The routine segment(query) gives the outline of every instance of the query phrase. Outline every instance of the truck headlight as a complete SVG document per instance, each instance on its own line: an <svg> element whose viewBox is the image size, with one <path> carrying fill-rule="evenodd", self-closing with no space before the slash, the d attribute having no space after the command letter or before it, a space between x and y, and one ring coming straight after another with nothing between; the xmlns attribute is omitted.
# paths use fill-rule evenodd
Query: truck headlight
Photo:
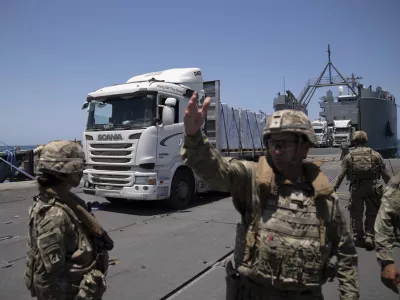
<svg viewBox="0 0 400 300"><path fill-rule="evenodd" d="M144 185L156 185L156 177L148 176L138 176L136 177L135 178L135 184Z"/></svg>

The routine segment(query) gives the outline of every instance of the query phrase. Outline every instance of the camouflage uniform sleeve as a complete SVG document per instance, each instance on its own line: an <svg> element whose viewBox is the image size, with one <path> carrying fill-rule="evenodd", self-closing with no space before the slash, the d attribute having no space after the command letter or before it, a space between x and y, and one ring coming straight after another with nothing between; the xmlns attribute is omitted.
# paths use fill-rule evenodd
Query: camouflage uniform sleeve
<svg viewBox="0 0 400 300"><path fill-rule="evenodd" d="M348 229L348 226L343 212L339 204L339 199L335 193L331 196L334 198L334 214L335 236L333 240L333 253L337 258L337 276L339 283L340 300L358 300L360 296L359 292L358 261L358 257L353 238Z"/></svg>
<svg viewBox="0 0 400 300"><path fill-rule="evenodd" d="M36 287L35 288L39 299L47 299L51 300L55 299L59 299L59 280L65 264L66 256L66 249L65 238L64 238L70 229L69 216L60 208L54 206L48 210L42 219L37 223L37 245L39 252L40 258L46 272L43 274L35 274Z"/></svg>
<svg viewBox="0 0 400 300"><path fill-rule="evenodd" d="M374 226L375 235L376 253L379 264L383 262L389 263L394 261L393 253L394 231L394 220L400 216L400 190L396 187L389 186L386 187L384 194L382 198L382 202L378 213L376 219Z"/></svg>
<svg viewBox="0 0 400 300"><path fill-rule="evenodd" d="M195 174L205 182L210 188L224 192L230 192L232 197L235 208L242 214L250 207L251 203L247 203L245 199L250 199L247 194L252 191L252 169L258 164L238 160L230 158L222 157L209 141L207 137L199 130L196 134L189 136L185 134L181 152L182 161L193 170Z"/></svg>
<svg viewBox="0 0 400 300"><path fill-rule="evenodd" d="M347 172L347 166L349 159L349 154L348 154L342 159L341 169L339 173L336 181L333 187L334 187L335 190L337 190L341 184Z"/></svg>
<svg viewBox="0 0 400 300"><path fill-rule="evenodd" d="M387 184L391 177L386 167L386 165L383 158L382 157L378 152L375 152L377 157L379 168L380 173L385 183L386 184Z"/></svg>

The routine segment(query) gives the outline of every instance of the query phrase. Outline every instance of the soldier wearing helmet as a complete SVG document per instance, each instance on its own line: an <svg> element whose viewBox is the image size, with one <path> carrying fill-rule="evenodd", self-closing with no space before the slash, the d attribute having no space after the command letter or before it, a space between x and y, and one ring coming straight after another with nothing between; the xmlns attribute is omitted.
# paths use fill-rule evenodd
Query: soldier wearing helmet
<svg viewBox="0 0 400 300"><path fill-rule="evenodd" d="M335 190L337 190L345 176L350 183L351 202L349 208L350 211L351 225L356 244L361 246L365 245L368 250L374 249L374 225L377 214L380 207L381 199L383 192L383 188L379 181L381 176L386 184L389 181L390 177L382 157L379 153L366 146L368 139L367 134L363 131L354 131L352 139L352 143L356 148L343 158L341 170L334 185ZM365 223L363 227L363 220L364 202L366 207L366 214Z"/></svg>
<svg viewBox="0 0 400 300"><path fill-rule="evenodd" d="M206 184L214 189L231 193L234 206L241 216L241 222L237 224L234 257L226 266L226 299L244 300L267 299L323 299L322 286L328 279L329 263L334 255L337 259L339 287L342 299L359 299L359 287L357 271L357 253L335 193L327 178L316 164L304 161L310 147L316 144L317 140L310 121L303 112L292 110L277 111L268 119L263 135L263 141L268 150L267 155L260 157L258 163L229 158L223 158L211 144L201 130L211 98L206 98L201 109L196 106L198 94L194 93L185 111L184 120L185 135L181 151L182 159Z"/></svg>
<svg viewBox="0 0 400 300"><path fill-rule="evenodd" d="M105 278L108 266L108 251L112 249L113 242L91 214L87 211L87 207L84 201L70 192L71 188L79 185L82 176L85 163L83 151L77 143L66 141L53 141L42 148L38 161L37 170L38 193L34 198L33 206L29 210L29 230L27 248L27 264L24 278L27 287L30 291L32 296L40 300L49 299L81 300L86 299L100 300L106 289Z"/></svg>

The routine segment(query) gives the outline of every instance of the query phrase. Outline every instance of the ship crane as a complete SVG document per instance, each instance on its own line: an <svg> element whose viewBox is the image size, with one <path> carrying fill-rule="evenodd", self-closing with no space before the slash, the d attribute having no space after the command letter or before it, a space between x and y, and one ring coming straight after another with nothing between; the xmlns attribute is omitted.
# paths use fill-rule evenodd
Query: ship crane
<svg viewBox="0 0 400 300"><path fill-rule="evenodd" d="M331 53L330 46L328 43L328 62L320 75L317 79L310 79L305 86L298 98L298 102L302 107L306 108L311 100L317 88L323 87L334 86L346 86L352 91L354 95L359 95L356 91L358 83L357 79L361 79L361 77L356 77L352 74L351 78L345 78L336 68L331 61ZM337 75L332 77L332 69L336 71ZM328 70L328 76L324 76ZM349 82L351 79L351 83Z"/></svg>

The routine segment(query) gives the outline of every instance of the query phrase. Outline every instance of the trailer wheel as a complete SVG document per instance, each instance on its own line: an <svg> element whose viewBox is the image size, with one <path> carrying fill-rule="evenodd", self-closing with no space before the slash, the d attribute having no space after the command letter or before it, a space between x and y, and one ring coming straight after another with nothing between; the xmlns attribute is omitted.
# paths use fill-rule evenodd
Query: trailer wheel
<svg viewBox="0 0 400 300"><path fill-rule="evenodd" d="M168 200L167 199L167 204L170 208L179 210L187 207L193 200L195 196L195 181L193 175L188 171L184 169L178 169L175 173L172 181L171 188L170 196Z"/></svg>

